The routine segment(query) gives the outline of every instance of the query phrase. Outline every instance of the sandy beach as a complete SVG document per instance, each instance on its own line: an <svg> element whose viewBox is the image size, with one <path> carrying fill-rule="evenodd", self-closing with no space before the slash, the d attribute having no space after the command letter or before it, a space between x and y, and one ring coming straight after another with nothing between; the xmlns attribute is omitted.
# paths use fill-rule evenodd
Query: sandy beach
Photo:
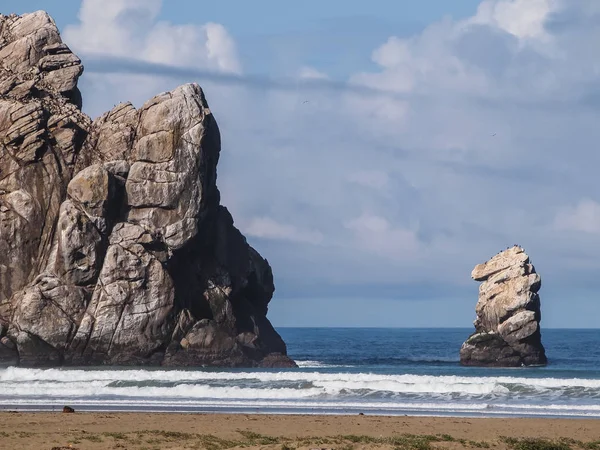
<svg viewBox="0 0 600 450"><path fill-rule="evenodd" d="M409 450L493 448L495 449L534 450L600 449L600 420L584 419L525 419L430 417L396 417L357 415L348 416L294 415L109 413L32 413L2 412L0 416L0 449L56 450L61 449L129 449L144 450L205 449L216 450L235 448L262 449L394 449L399 448Z"/></svg>

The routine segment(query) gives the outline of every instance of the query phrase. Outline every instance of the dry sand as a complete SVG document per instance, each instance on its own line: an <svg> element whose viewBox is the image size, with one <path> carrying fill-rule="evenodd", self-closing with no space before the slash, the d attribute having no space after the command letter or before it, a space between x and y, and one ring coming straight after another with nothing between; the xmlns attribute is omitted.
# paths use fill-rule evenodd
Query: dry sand
<svg viewBox="0 0 600 450"><path fill-rule="evenodd" d="M564 450L571 449L600 450L600 420L584 419L535 419L399 417L360 415L345 416L291 415L117 413L29 413L1 412L0 417L0 449L49 450L54 449L117 449L124 450L203 449L218 450L234 448L287 450L292 449L337 449L341 450L376 449L429 450L442 449L458 450L487 448L501 450ZM507 441L504 437L545 439L549 442L531 441Z"/></svg>

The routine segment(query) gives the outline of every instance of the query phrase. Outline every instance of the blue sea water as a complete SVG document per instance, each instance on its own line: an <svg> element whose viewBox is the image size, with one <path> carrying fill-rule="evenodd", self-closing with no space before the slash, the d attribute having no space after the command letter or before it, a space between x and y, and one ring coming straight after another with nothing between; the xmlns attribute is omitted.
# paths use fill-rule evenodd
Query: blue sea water
<svg viewBox="0 0 600 450"><path fill-rule="evenodd" d="M298 369L273 370L259 369L218 370L214 369L110 368L29 369L9 367L0 370L0 408L45 410L70 405L80 410L101 410L278 413L356 414L489 416L600 417L600 330L543 330L542 337L549 360L547 367L502 369L463 367L459 365L458 350L472 329L290 328L282 328L278 330L288 345L288 353L300 364Z"/></svg>

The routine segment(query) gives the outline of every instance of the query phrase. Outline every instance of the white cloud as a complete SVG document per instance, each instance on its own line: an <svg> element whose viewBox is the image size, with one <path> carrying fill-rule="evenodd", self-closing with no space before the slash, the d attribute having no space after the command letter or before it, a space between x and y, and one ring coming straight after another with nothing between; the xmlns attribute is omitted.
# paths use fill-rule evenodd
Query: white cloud
<svg viewBox="0 0 600 450"><path fill-rule="evenodd" d="M380 216L363 213L362 215L345 222L344 226L354 232L355 238L355 245L366 250L382 257L396 259L400 258L404 260L410 259L414 264L415 258L419 256L420 244L416 231L399 227L395 227L386 219Z"/></svg>
<svg viewBox="0 0 600 450"><path fill-rule="evenodd" d="M63 33L63 38L77 54L85 60L86 55L96 54L141 60L151 62L235 74L243 73L234 40L222 25L216 23L175 25L158 19L163 0L82 0L78 24L67 26ZM89 73L80 80L80 86L84 92L84 110L94 118L121 101L131 100L138 108L146 100L161 92L175 88L180 83L165 77L130 74L101 74Z"/></svg>
<svg viewBox="0 0 600 450"><path fill-rule="evenodd" d="M316 69L312 67L307 66L303 66L305 67L302 67L299 73L299 77L305 79L327 79L329 78L327 74Z"/></svg>
<svg viewBox="0 0 600 450"><path fill-rule="evenodd" d="M600 233L600 204L590 199L583 199L574 207L564 208L558 212L554 223L557 230L562 231L572 231L588 233Z"/></svg>
<svg viewBox="0 0 600 450"><path fill-rule="evenodd" d="M302 230L293 225L285 224L280 223L273 219L268 217L259 217L251 219L243 228L246 234L253 237L270 239L315 244L319 244L323 239L323 235L317 231L312 231Z"/></svg>
<svg viewBox="0 0 600 450"><path fill-rule="evenodd" d="M67 26L63 33L63 37L76 52L87 53L99 53L123 56L132 56L132 51L138 52L145 47L145 33L141 30L151 30L160 11L162 0L82 0L78 16L81 24Z"/></svg>
<svg viewBox="0 0 600 450"><path fill-rule="evenodd" d="M594 168L600 161L595 150L599 138L597 110L581 105L575 96L589 92L600 57L584 52L600 26L600 22L569 24L572 33L556 32L547 23L561 19L566 2L484 1L474 17L456 21L446 19L409 38L389 37L372 55L380 70L352 75L349 82L399 92L399 97L334 92L319 94L319 101L306 108L300 106L302 97L293 93L271 93L264 97L256 96L251 108L257 120L250 125L243 107L234 111L220 104L232 128L223 134L232 140L220 167L220 181L229 185L223 201L235 200L234 217L252 216L255 210L267 210L275 216L295 218L294 223L318 227L325 243L335 245L335 251L322 253L305 246L298 251L327 271L312 275L350 282L410 283L430 280L433 272L438 281L472 286L469 274L473 266L514 243L521 243L539 264L545 278L569 273L562 264L582 270L573 260L585 258L600 248L600 240L578 244L575 254L572 240L565 240L553 226L554 213L561 205L576 202L582 190L596 190ZM293 277L298 268L270 246L281 277ZM246 140L238 131L238 122L251 129ZM261 181L247 168L254 165L261 168ZM556 259L554 255L568 253L569 259ZM566 70L564 64L578 70Z"/></svg>
<svg viewBox="0 0 600 450"><path fill-rule="evenodd" d="M600 42L600 18L595 0L484 0L474 16L463 20L444 19L408 38L390 36L371 52L376 69L348 75L349 82L397 92L397 96L338 91L307 91L301 86L294 92L224 86L214 83L203 83L211 108L220 124L223 142L218 181L222 197L241 229L273 265L277 281L285 283L373 283L399 285L434 281L477 288L468 277L473 266L513 243L521 243L532 256L548 290L557 280L599 269L600 236L597 204L580 200L583 194L597 191L600 88L600 57L591 42ZM95 89L108 77L86 72L82 80L84 99L91 109L133 96L140 101L189 79L148 78L147 85L137 87L138 78L126 75L110 88ZM180 35L188 50L197 41L198 65L217 70L236 71L237 44L243 52L244 44L220 37L213 53L207 50L207 30L199 25L166 25L166 29ZM192 57L167 37L143 57L175 64ZM143 55L149 36L160 36L154 8L148 7L143 24L130 30ZM307 74L317 75L305 61L296 61L291 67L305 67ZM587 232L580 239L567 230ZM84 38L84 29L71 39ZM106 21L116 23L115 12ZM130 47L126 56L138 56Z"/></svg>
<svg viewBox="0 0 600 450"><path fill-rule="evenodd" d="M222 72L241 73L241 65L238 59L236 47L234 40L229 34L223 25L215 23L208 23L203 28L206 34L206 45L208 60L215 63L217 68Z"/></svg>
<svg viewBox="0 0 600 450"><path fill-rule="evenodd" d="M485 0L480 5L475 16L466 23L494 26L515 36L520 39L535 39L546 40L550 38L544 26L550 14L555 11L560 7L560 0Z"/></svg>
<svg viewBox="0 0 600 450"><path fill-rule="evenodd" d="M366 233L370 234L375 233L375 234L388 232L390 228L389 222L384 218L379 216L373 215L364 214L345 223L346 227L359 233Z"/></svg>
<svg viewBox="0 0 600 450"><path fill-rule="evenodd" d="M389 177L387 173L381 170L359 170L348 175L348 179L350 182L358 184L367 187L379 190L385 190L389 185Z"/></svg>
<svg viewBox="0 0 600 450"><path fill-rule="evenodd" d="M164 21L157 21L163 0L83 0L79 14L80 24L66 27L63 38L69 42L75 51L81 53L96 53L140 59L159 63L216 70L233 73L241 73L241 65L238 59L235 43L225 28L221 24L209 23L202 25L174 25Z"/></svg>

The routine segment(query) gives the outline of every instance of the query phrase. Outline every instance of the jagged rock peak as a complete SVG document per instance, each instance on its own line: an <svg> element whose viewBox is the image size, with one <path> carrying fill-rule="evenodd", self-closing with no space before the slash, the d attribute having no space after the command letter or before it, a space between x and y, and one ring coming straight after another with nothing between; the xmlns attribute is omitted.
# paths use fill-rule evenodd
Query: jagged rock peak
<svg viewBox="0 0 600 450"><path fill-rule="evenodd" d="M119 364L189 366L295 366L286 355L286 345L265 316L275 288L270 265L246 241L221 201L216 182L216 170L221 146L219 129L200 86L190 83L152 98L138 110L130 103L121 104L92 122L81 110L81 98L76 84L84 66L61 40L55 23L44 11L30 14L0 17L0 362L30 366Z"/></svg>
<svg viewBox="0 0 600 450"><path fill-rule="evenodd" d="M81 107L81 96L77 87L77 81L83 71L80 59L62 42L59 32L52 18L44 11L37 12L21 16L13 15L5 16L0 14L0 68L2 80L0 84L0 95L9 95L15 98L46 97L40 94L45 92L56 100L58 96L51 94L58 93L68 99L79 108Z"/></svg>
<svg viewBox="0 0 600 450"><path fill-rule="evenodd" d="M505 366L509 367L547 364L547 360L541 340L540 324L541 316L539 291L541 287L541 280L524 249L516 245L499 253L486 262L475 267L471 275L474 280L482 282L479 288L479 297L476 308L475 332L465 341L460 351L460 360L463 365L483 366Z"/></svg>

